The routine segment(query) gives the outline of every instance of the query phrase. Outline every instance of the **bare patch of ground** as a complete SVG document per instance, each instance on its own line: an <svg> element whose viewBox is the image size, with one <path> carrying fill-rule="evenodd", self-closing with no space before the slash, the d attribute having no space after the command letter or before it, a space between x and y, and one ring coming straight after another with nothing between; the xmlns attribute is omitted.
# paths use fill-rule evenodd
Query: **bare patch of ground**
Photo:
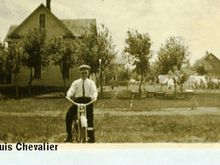
<svg viewBox="0 0 220 165"><path fill-rule="evenodd" d="M170 115L168 116L175 115L220 115L220 108L218 107L192 107L188 108L162 108L158 110L154 111L137 111L137 112L133 110L132 111L125 108L106 108L100 109L102 108L97 108L94 110L94 114L97 115L102 115L107 114L115 116L151 116ZM61 117L65 116L66 111L60 112L62 111L42 111L22 112L8 112L2 111L4 112L0 112L0 116L39 116L52 117L56 117L61 116Z"/></svg>

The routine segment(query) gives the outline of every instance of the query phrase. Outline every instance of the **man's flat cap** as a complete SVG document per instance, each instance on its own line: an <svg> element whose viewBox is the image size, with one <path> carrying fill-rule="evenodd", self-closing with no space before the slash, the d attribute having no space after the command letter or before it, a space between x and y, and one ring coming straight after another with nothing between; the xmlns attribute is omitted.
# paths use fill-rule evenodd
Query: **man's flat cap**
<svg viewBox="0 0 220 165"><path fill-rule="evenodd" d="M84 65L81 65L77 68L80 70L90 70L92 68L88 65L82 64Z"/></svg>

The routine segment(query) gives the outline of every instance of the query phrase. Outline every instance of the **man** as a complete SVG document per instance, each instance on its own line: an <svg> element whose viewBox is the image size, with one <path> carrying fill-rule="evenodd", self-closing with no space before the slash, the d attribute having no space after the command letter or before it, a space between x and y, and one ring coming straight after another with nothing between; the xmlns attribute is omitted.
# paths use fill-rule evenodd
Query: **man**
<svg viewBox="0 0 220 165"><path fill-rule="evenodd" d="M97 89L97 88L94 82L88 78L90 67L91 66L85 65L81 65L79 68L79 69L81 73L81 78L74 81L73 82L71 85L71 86L67 92L66 97L66 98L70 100L72 97L75 103L87 103L93 100L97 100L97 94L98 96ZM65 141L66 142L71 142L73 141L72 136L72 124L75 117L76 119L77 113L77 107L74 103L69 109L67 112L66 117L66 125L67 137ZM93 123L93 104L91 104L87 106L87 110L88 128L88 142L90 143L94 143L95 141Z"/></svg>

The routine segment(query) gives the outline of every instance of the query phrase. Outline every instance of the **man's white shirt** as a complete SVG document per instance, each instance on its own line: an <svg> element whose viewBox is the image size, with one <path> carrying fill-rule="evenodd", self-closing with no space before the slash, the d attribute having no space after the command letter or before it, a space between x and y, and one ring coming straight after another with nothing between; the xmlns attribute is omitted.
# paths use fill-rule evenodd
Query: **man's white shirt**
<svg viewBox="0 0 220 165"><path fill-rule="evenodd" d="M71 85L68 91L67 92L67 97L71 98L72 97L76 98L81 97L83 97L83 79L80 78L80 79L74 81ZM91 97L93 99L97 99L98 91L97 93L97 88L93 80L91 80L87 78L84 81L84 88L85 94L84 92L84 97Z"/></svg>

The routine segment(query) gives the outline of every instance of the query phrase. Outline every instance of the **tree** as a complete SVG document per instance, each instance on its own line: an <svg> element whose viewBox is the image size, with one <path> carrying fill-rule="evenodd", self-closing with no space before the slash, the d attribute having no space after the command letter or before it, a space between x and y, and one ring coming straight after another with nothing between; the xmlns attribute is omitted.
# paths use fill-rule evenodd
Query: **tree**
<svg viewBox="0 0 220 165"><path fill-rule="evenodd" d="M109 31L104 25L99 26L98 29L95 25L91 25L89 29L82 37L79 41L80 49L79 51L80 55L79 64L83 63L87 64L91 66L91 73L95 73L97 81L98 79L97 74L100 70L100 80L99 80L101 88L101 98L103 93L102 88L102 72L103 74L106 68L111 66L112 62L116 55L115 47L113 44L111 33Z"/></svg>
<svg viewBox="0 0 220 165"><path fill-rule="evenodd" d="M59 65L63 81L64 88L64 92L66 92L66 82L69 77L69 68L74 67L72 66L76 63L77 57L77 52L78 46L76 42L74 40L70 39L66 39L58 38L57 37L49 40L47 47L47 53L50 55L52 55L52 60L55 65Z"/></svg>
<svg viewBox="0 0 220 165"><path fill-rule="evenodd" d="M209 57L207 60L207 56L208 58L211 54L212 55L214 54L207 52L209 51L206 51L205 56L203 58L199 59L194 63L193 67L194 71L200 75L204 75L208 74L208 72L212 66L211 67Z"/></svg>
<svg viewBox="0 0 220 165"><path fill-rule="evenodd" d="M6 81L7 70L6 65L7 61L6 63L7 59L7 52L8 54L7 49L5 45L5 44L0 42L0 83L6 83L7 79Z"/></svg>
<svg viewBox="0 0 220 165"><path fill-rule="evenodd" d="M184 63L185 65L187 62L187 58L189 54L188 47L184 45L183 40L181 37L171 37L166 41L165 45L162 45L158 53L158 59L156 63L158 73L161 74L167 74L168 72L173 70L175 66L179 71L182 67Z"/></svg>
<svg viewBox="0 0 220 165"><path fill-rule="evenodd" d="M99 64L98 60L98 56L95 51L95 46L98 44L97 39L97 30L95 25L91 25L87 31L83 34L81 38L77 39L77 42L79 46L79 58L77 62L79 65L82 64L87 64L91 66L91 73L96 73L98 72Z"/></svg>
<svg viewBox="0 0 220 165"><path fill-rule="evenodd" d="M16 98L18 98L18 91L17 76L20 71L20 70L22 63L23 54L23 50L22 46L20 42L10 42L9 46L8 46L7 63L7 70L14 74L14 80L16 91Z"/></svg>
<svg viewBox="0 0 220 165"><path fill-rule="evenodd" d="M139 33L138 32L137 30L133 31L129 31L131 30L127 31L127 37L125 41L126 43L124 50L125 56L131 64L136 66L135 70L137 73L137 74L141 76L141 81L139 87L139 92L140 96L142 92L141 89L141 88L144 78L150 67L149 59L150 59L152 55L150 51L151 43L152 45L150 37L147 33L143 34Z"/></svg>
<svg viewBox="0 0 220 165"><path fill-rule="evenodd" d="M81 43L79 43L80 47L80 55L79 60L81 63L85 63L91 66L91 72L93 73L97 73L99 69L99 59L102 59L103 69L106 67L111 65L112 61L115 57L116 53L115 50L115 46L114 46L112 41L112 37L108 29L103 25L99 26L98 29L95 25L91 25L88 31L86 31L80 40L77 40Z"/></svg>
<svg viewBox="0 0 220 165"><path fill-rule="evenodd" d="M199 75L206 75L207 74L207 70L206 72L205 66L201 65L199 65L195 67L196 71Z"/></svg>
<svg viewBox="0 0 220 165"><path fill-rule="evenodd" d="M113 85L113 81L116 76L116 70L114 65L110 65L112 66L107 67L104 72L105 78L104 76L105 82L104 84L107 85Z"/></svg>
<svg viewBox="0 0 220 165"><path fill-rule="evenodd" d="M99 60L100 58L102 61L102 69L105 70L105 68L111 65L114 58L115 58L116 54L115 47L113 44L112 37L110 32L104 25L100 25L98 28L94 25L91 25L90 27L78 41L80 47L79 51L80 55L79 63L83 63L87 64L91 66L91 73L97 73L99 70L100 65Z"/></svg>
<svg viewBox="0 0 220 165"><path fill-rule="evenodd" d="M29 93L31 96L32 81L36 78L40 78L41 71L41 67L46 67L49 63L49 58L45 52L45 51L46 31L43 29L37 29L35 28L31 30L26 34L24 35L23 42L24 53L23 64L25 64L30 70L29 83ZM33 73L34 70L34 75Z"/></svg>
<svg viewBox="0 0 220 165"><path fill-rule="evenodd" d="M119 79L122 81L128 81L130 78L130 73L128 69L123 69L125 70L121 70L119 73Z"/></svg>

